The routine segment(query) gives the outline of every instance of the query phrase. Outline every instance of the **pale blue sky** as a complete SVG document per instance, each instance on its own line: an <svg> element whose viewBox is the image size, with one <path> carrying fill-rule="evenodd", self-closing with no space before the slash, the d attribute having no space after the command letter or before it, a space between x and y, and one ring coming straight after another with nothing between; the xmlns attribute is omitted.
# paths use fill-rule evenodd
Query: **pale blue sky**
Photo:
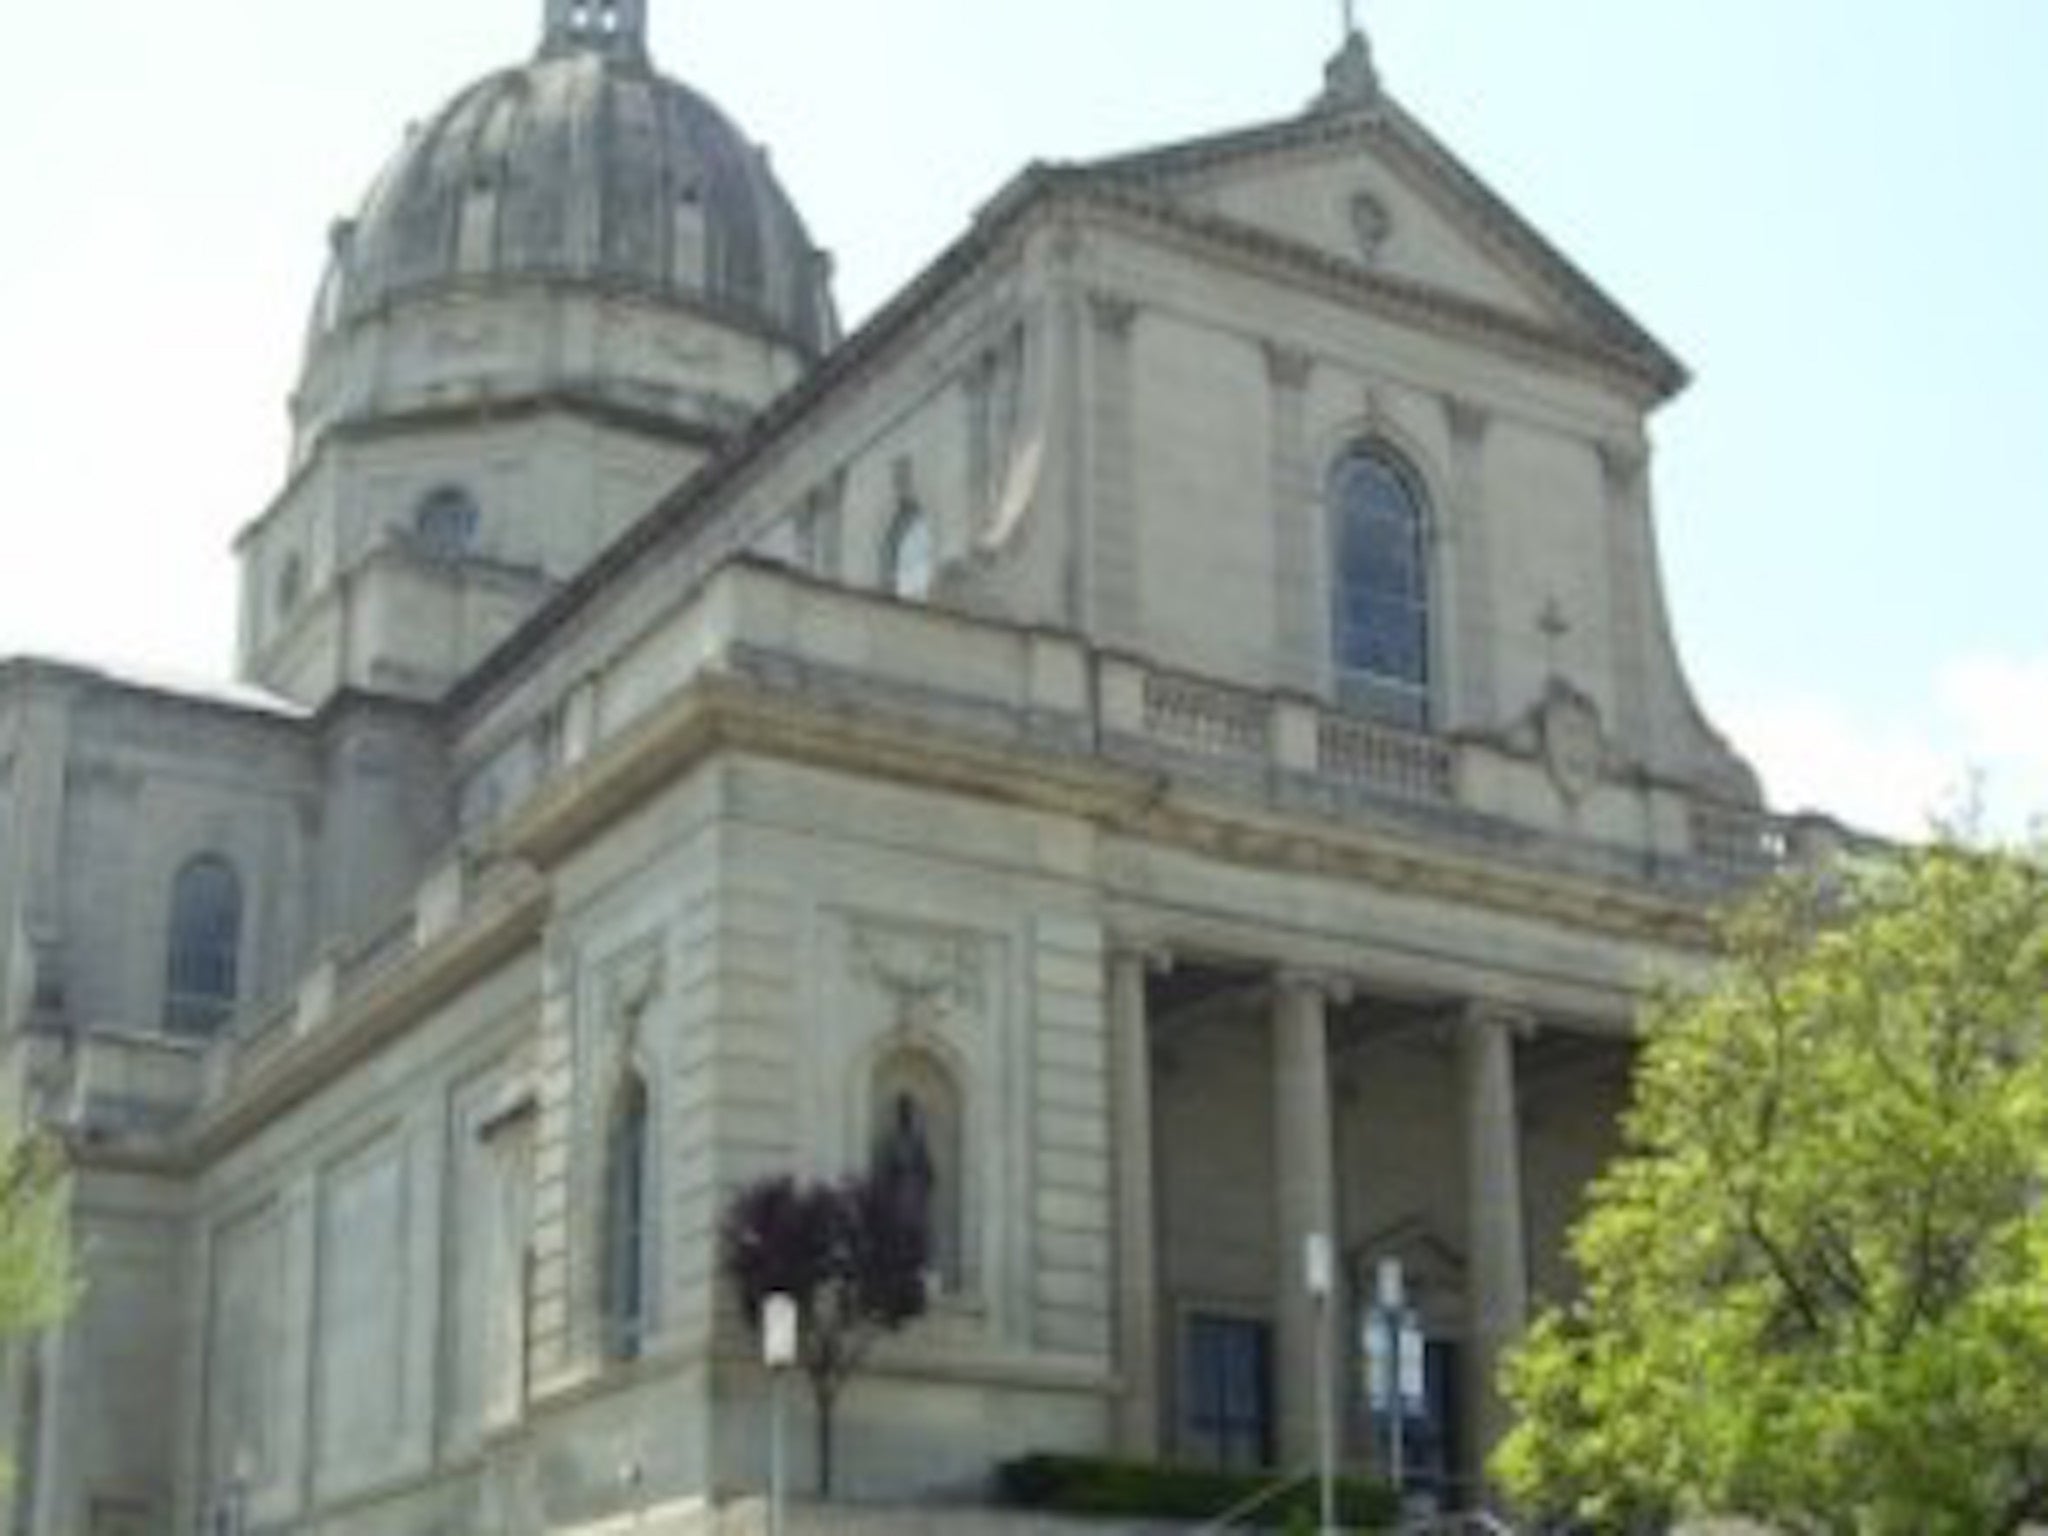
<svg viewBox="0 0 2048 1536"><path fill-rule="evenodd" d="M1967 764L1986 768L1998 818L2014 826L2048 802L2048 5L2039 0L1362 0L1389 89L1693 366L1698 382L1655 422L1661 531L1681 642L1706 706L1763 767L1776 795L1905 831ZM133 661L209 676L229 669L234 613L228 539L274 490L284 451L282 406L329 219L349 210L403 129L473 76L531 49L541 0L104 0L16 7L0 67L0 183L10 190L0 257L0 446L10 556L0 568L0 648ZM1311 94L1336 39L1340 0L983 3L653 0L657 53L766 142L820 240L839 256L842 306L856 318L913 272L1023 162L1125 148L1289 113Z"/></svg>

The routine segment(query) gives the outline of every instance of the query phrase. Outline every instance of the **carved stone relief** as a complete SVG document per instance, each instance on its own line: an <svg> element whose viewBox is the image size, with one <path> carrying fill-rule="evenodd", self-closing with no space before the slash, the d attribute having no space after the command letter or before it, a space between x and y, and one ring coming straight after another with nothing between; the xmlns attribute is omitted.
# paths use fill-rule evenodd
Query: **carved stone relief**
<svg viewBox="0 0 2048 1536"><path fill-rule="evenodd" d="M984 938L970 931L926 926L859 916L849 922L850 958L855 977L877 987L887 1000L891 1025L898 1030L936 1029L950 1018L979 1016L986 999Z"/></svg>
<svg viewBox="0 0 2048 1536"><path fill-rule="evenodd" d="M1349 211L1353 231L1361 257L1369 265L1378 265L1393 230L1393 219L1385 204L1371 192L1360 191L1351 199Z"/></svg>
<svg viewBox="0 0 2048 1536"><path fill-rule="evenodd" d="M1600 713L1591 699L1563 679L1554 678L1536 716L1542 760L1560 795L1575 805L1596 787L1605 774L1609 755Z"/></svg>

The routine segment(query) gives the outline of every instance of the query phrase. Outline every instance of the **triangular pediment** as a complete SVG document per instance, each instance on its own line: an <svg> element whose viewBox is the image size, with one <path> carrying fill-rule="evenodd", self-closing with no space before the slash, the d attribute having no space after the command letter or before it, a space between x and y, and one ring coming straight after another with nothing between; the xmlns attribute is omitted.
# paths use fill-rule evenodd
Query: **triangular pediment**
<svg viewBox="0 0 2048 1536"><path fill-rule="evenodd" d="M1596 344L1628 351L1678 385L1684 369L1659 343L1391 99L1381 96L1366 107L1312 110L1298 118L1099 162L1088 169L1095 176L1140 186L1197 216L1241 225L1374 274Z"/></svg>

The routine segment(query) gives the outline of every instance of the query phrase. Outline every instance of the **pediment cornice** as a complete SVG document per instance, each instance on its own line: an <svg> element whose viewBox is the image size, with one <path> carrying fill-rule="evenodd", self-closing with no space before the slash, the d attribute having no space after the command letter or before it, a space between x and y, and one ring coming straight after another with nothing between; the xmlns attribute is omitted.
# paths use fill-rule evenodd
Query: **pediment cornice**
<svg viewBox="0 0 2048 1536"><path fill-rule="evenodd" d="M1347 303L1360 304L1391 320L1461 338L1545 365L1597 373L1653 400L1666 398L1685 383L1684 370L1659 351L1653 355L1593 331L1545 324L1494 305L1366 266L1244 221L1193 210L1164 194L1131 184L1080 176L1059 186L1057 195L1068 204L1124 219L1134 228L1169 238L1191 251L1224 258Z"/></svg>
<svg viewBox="0 0 2048 1536"><path fill-rule="evenodd" d="M1075 168L1086 175L1150 188L1170 196L1176 186L1198 184L1256 161L1284 164L1368 149L1385 156L1407 184L1611 346L1633 356L1657 380L1661 398L1677 393L1689 379L1683 363L1393 98L1381 94L1369 104L1344 110L1312 110L1299 116L1091 162Z"/></svg>

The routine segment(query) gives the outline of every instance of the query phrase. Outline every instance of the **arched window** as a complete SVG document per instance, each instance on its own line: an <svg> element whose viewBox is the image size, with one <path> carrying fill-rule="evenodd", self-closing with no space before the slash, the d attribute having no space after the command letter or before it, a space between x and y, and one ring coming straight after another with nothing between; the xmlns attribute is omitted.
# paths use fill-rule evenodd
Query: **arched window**
<svg viewBox="0 0 2048 1536"><path fill-rule="evenodd" d="M1421 729L1430 723L1430 607L1425 503L1413 474L1378 447L1361 447L1348 452L1335 468L1331 482L1334 661L1340 699L1355 709L1398 725Z"/></svg>
<svg viewBox="0 0 2048 1536"><path fill-rule="evenodd" d="M237 997L242 903L241 883L232 866L220 856L209 854L193 858L178 871L173 883L168 927L164 1027L174 1034L201 1036L215 1032L232 1014Z"/></svg>
<svg viewBox="0 0 2048 1536"><path fill-rule="evenodd" d="M644 1079L637 1071L629 1071L618 1085L606 1123L600 1243L600 1305L605 1353L613 1360L631 1360L641 1353L649 1323L648 1243L650 1136L649 1101Z"/></svg>
<svg viewBox="0 0 2048 1536"><path fill-rule="evenodd" d="M875 1177L891 1189L893 1197L916 1206L926 1226L929 1245L929 1270L942 1289L960 1290L966 1277L966 1215L962 1117L959 1096L950 1073L927 1052L913 1049L896 1052L880 1064L873 1078L870 1122L873 1129L872 1160Z"/></svg>
<svg viewBox="0 0 2048 1536"><path fill-rule="evenodd" d="M456 560L469 553L478 531L480 512L475 499L462 487L450 484L436 488L425 495L415 509L413 531L417 545L426 554L437 559Z"/></svg>
<svg viewBox="0 0 2048 1536"><path fill-rule="evenodd" d="M929 594L934 568L933 535L929 517L918 503L908 500L900 508L888 531L883 548L882 572L885 589L894 596L920 601Z"/></svg>

